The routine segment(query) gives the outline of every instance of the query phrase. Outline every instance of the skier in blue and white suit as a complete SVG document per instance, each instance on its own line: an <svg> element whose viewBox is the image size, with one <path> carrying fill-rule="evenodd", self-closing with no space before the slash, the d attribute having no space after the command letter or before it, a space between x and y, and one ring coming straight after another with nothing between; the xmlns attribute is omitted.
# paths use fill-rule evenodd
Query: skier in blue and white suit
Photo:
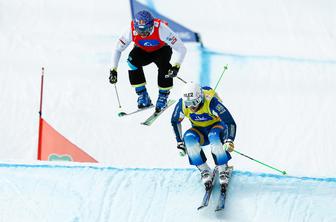
<svg viewBox="0 0 336 222"><path fill-rule="evenodd" d="M220 183L224 184L227 180L225 175L228 162L231 158L230 152L234 151L234 141L236 133L236 125L234 120L227 108L222 104L221 100L213 89L209 87L205 87L201 88L197 83L190 82L185 85L182 93L182 97L176 105L172 115L171 122L176 136L177 144L177 148L180 149L180 154L183 155L188 154L190 164L195 166L200 170L203 182L206 186L211 183L213 176L213 172L206 162L207 160L201 146L210 145L213 158L218 170ZM181 123L183 120L185 116L190 120L192 127L186 131L182 138L182 130Z"/></svg>

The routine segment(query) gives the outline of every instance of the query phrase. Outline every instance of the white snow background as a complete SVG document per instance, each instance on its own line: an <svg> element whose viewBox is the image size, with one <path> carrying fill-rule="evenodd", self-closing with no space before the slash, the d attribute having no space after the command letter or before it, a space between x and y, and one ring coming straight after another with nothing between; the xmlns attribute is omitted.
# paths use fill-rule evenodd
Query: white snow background
<svg viewBox="0 0 336 222"><path fill-rule="evenodd" d="M236 1L219 0L207 1L141 1L162 14L201 34L205 49L196 44L186 44L188 52L179 74L182 79L197 81L214 87L227 63L229 68L224 74L217 90L237 122L236 150L286 171L289 176L281 176L274 171L234 153L231 163L235 168L225 211L220 213L214 212L218 190L215 191L209 207L201 212L196 209L203 195L198 172L189 166L187 158L179 157L170 121L172 109L168 110L152 127L139 125L151 111L124 118L117 117L118 105L114 89L108 81L111 55L116 39L130 23L129 1L84 0L60 1L30 0L0 0L0 161L0 221L244 221L335 221L336 189L336 167L334 159L335 152L336 112L336 2L331 0L311 1L280 1L276 0ZM43 117L57 130L96 159L100 164L52 163L36 161L41 67L45 67L45 79ZM123 111L133 110L136 106L136 95L129 84L126 60L130 47L123 53L119 67L119 80L117 85ZM151 65L145 68L149 92L153 100L157 99L156 67ZM170 98L178 98L184 83L176 79ZM211 165L213 164L209 149L205 148ZM187 119L183 125L185 130L189 126Z"/></svg>

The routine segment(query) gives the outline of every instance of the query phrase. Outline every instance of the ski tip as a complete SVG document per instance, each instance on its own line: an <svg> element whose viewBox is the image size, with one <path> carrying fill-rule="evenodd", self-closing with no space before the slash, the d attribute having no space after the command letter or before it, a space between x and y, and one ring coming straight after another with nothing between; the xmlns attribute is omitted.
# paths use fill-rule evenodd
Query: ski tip
<svg viewBox="0 0 336 222"><path fill-rule="evenodd" d="M284 175L287 175L287 172L286 171L282 171L283 176Z"/></svg>
<svg viewBox="0 0 336 222"><path fill-rule="evenodd" d="M127 115L125 112L119 112L118 115L120 117Z"/></svg>
<svg viewBox="0 0 336 222"><path fill-rule="evenodd" d="M201 206L196 209L199 210L200 210L204 208L206 206Z"/></svg>
<svg viewBox="0 0 336 222"><path fill-rule="evenodd" d="M215 211L216 212L222 211L224 208L216 208Z"/></svg>

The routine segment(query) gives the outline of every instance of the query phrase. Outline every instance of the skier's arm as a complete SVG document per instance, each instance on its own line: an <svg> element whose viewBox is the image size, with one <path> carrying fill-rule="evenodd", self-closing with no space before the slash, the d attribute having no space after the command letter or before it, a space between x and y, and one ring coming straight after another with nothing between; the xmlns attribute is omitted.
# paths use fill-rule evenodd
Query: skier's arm
<svg viewBox="0 0 336 222"><path fill-rule="evenodd" d="M228 138L225 138L232 141L234 141L236 133L236 124L232 116L225 106L215 97L213 97L210 104L210 109L213 114L220 117L221 120L227 124L228 128Z"/></svg>
<svg viewBox="0 0 336 222"><path fill-rule="evenodd" d="M181 123L183 121L184 117L184 115L182 111L182 99L180 99L176 105L174 109L174 111L172 115L171 122L176 138L176 141L179 142L183 142L182 130Z"/></svg>
<svg viewBox="0 0 336 222"><path fill-rule="evenodd" d="M161 22L159 29L159 33L160 39L174 49L172 50L174 50L178 52L178 56L176 60L173 64L181 65L183 61L187 51L185 45L175 32L170 29L166 24L162 23Z"/></svg>
<svg viewBox="0 0 336 222"><path fill-rule="evenodd" d="M121 55L122 51L124 51L129 45L132 41L132 32L130 28L128 28L118 39L115 45L114 51L112 57L112 71L113 69L117 70L118 65Z"/></svg>

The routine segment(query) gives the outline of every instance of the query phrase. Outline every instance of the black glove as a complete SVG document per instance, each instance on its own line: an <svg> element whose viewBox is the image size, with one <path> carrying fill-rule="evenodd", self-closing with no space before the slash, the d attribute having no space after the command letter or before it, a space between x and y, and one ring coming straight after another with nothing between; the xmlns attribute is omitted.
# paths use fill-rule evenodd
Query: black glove
<svg viewBox="0 0 336 222"><path fill-rule="evenodd" d="M180 66L181 65L177 64L173 66L168 70L168 74L164 77L168 78L172 78L176 77L179 71L180 67Z"/></svg>
<svg viewBox="0 0 336 222"><path fill-rule="evenodd" d="M116 84L117 82L117 70L115 69L111 69L110 72L109 80L111 84Z"/></svg>
<svg viewBox="0 0 336 222"><path fill-rule="evenodd" d="M185 156L186 154L186 150L184 142L178 142L177 145L177 149L179 149L179 152L180 156Z"/></svg>

